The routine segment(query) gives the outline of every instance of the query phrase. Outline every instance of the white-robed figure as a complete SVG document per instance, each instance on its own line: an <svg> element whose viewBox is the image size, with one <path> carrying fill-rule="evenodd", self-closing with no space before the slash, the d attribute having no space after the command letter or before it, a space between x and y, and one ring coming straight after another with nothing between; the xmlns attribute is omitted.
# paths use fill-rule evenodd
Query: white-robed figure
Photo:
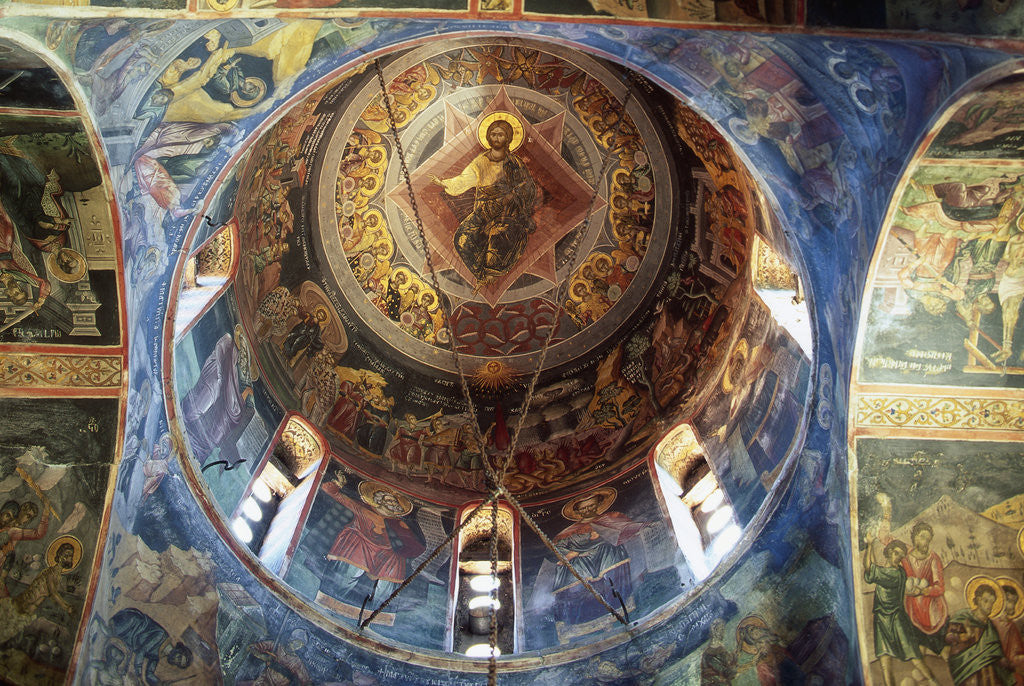
<svg viewBox="0 0 1024 686"><path fill-rule="evenodd" d="M433 178L450 196L457 196L475 188L475 198L472 212L461 221L454 237L454 246L465 264L480 284L487 284L507 274L523 255L530 235L536 228L533 216L537 193L537 186L524 162L512 152L523 140L522 125L509 113L497 112L485 117L480 126L481 141L488 149L474 158L458 176L448 179Z"/></svg>
<svg viewBox="0 0 1024 686"><path fill-rule="evenodd" d="M246 338L240 326L236 326L234 339L229 332L221 337L202 367L195 385L182 400L181 407L187 435L195 458L203 465L216 448L220 448L221 456L232 468L239 458L236 449L224 440L253 415L254 409L251 385L259 374Z"/></svg>

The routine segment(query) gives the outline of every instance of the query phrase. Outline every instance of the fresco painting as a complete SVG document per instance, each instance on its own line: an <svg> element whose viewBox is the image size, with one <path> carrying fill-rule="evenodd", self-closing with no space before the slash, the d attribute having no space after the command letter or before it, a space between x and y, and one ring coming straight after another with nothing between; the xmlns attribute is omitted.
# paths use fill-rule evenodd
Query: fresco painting
<svg viewBox="0 0 1024 686"><path fill-rule="evenodd" d="M862 649L874 678L887 673L899 681L915 669L942 684L964 683L970 678L1020 679L1024 673L1018 621L1024 612L1020 597L1024 557L1019 541L1021 526L1021 445L978 441L883 440L859 438L856 445L858 468L858 535L862 555L857 568L860 613L873 627L873 640Z"/></svg>
<svg viewBox="0 0 1024 686"><path fill-rule="evenodd" d="M160 335L173 260L184 239L211 181L235 151L233 147L269 114L273 103L295 90L302 68L318 75L348 60L346 38L338 38L337 24L301 21L286 24L268 16L267 33L259 36L255 20L164 25L150 19L83 20L72 24L31 20L20 24L40 40L50 39L62 55L76 55L72 39L85 37L74 72L103 122L119 124L121 133L110 133L109 149L123 209L126 273L131 284L130 317L132 334L142 343L130 349L129 407L125 435L125 465L114 491L115 508L125 516L126 527L115 513L106 545L103 595L90 624L77 679L115 681L123 678L208 681L221 676L230 681L269 681L286 668L299 679L318 683L341 680L356 683L414 683L463 678L446 670L435 670L413 661L400 663L388 657L338 640L317 626L294 615L274 594L287 592L253 580L249 561L238 554L237 546L203 526L187 532L166 524L173 521L196 521L209 514L199 504L178 463L196 449L188 437L179 444L165 414L162 374L175 375L181 399L196 387L206 363L230 371L231 345L239 359L245 346L233 333L242 316L228 310L236 295L228 295L215 314L183 340L182 363L172 371L162 369ZM714 113L717 127L735 137L745 156L766 165L768 185L780 198L798 252L817 257L808 286L823 296L816 309L820 354L816 367L829 370L826 384L823 371L816 377L821 384L809 401L816 414L807 436L812 447L802 453L792 487L779 507L780 516L746 541L736 564L685 607L674 607L674 616L645 631L645 642L655 647L638 649L635 643L615 646L541 670L528 669L508 675L509 683L586 683L618 684L653 683L673 678L697 682L702 672L714 680L716 668L735 683L783 682L788 683L856 683L863 680L854 661L844 660L853 627L845 597L850 549L839 533L844 525L844 484L843 421L832 420L831 410L843 417L855 309L826 306L834 292L849 291L845 302L856 298L858 278L863 275L873 221L878 213L873 197L863 200L844 192L862 181L848 156L847 139L872 139L871 149L887 150L873 172L885 179L885 164L904 158L921 125L897 112L885 127L843 96L826 88L804 90L799 84L822 77L809 65L839 46L854 46L881 81L872 84L896 94L918 66L941 54L944 65L934 79L923 65L921 80L940 95L962 83L969 75L1002 58L959 47L931 48L922 44L920 58L902 72L887 55L900 54L900 48L867 41L840 40L826 44L798 36L771 40L726 34L718 41L713 34L676 34L649 27L611 27L600 30L553 24L528 29L567 41L583 39L617 55L636 49L635 57L653 58L666 45L680 45L680 35L694 37L676 57L683 62L694 47L701 56L683 69L675 62L650 65L681 93L709 74L700 71L702 63L748 50L738 65L722 62L713 74L704 104ZM599 423L616 424L613 440L632 442L623 454L628 456L610 471L618 495L599 497L600 503L577 501L564 517L561 510L577 496L556 494L547 515L551 535L567 541L604 515L621 528L632 575L623 603L639 615L649 615L677 596L666 589L682 582L678 566L663 561L639 563L640 554L629 550L636 540L659 530L667 540L670 530L652 496L626 497L627 489L649 490L650 474L623 486L619 477L628 478L630 465L645 451L644 415L661 402L676 402L686 389L673 387L675 371L685 376L689 360L665 358L679 349L678 339L700 343L700 355L711 349L720 361L740 356L738 343L747 314L741 305L729 313L723 303L743 303L728 287L746 266L734 235L711 232L713 240L691 242L687 231L702 232L708 224L748 230L743 239L750 240L748 217L759 222L760 209L747 207L746 215L730 206L732 193L704 155L697 153L709 173L688 216L712 217L694 227L682 218L683 251L672 250L664 289L655 299L662 305L652 327L637 332L639 339L664 340L661 359L632 354L627 341L616 341L597 355L598 363L585 369L555 371L542 387L553 388L550 412L538 413L537 425L556 434L561 424L576 419L574 412L597 418ZM344 429L329 436L333 450L366 458L376 455L382 471L392 471L417 483L440 479L441 470L432 474L426 452L441 445L450 452L443 458L438 450L435 465L453 459L455 442L422 441L424 426L432 427L428 435L441 433L445 419L464 424L463 408L445 406L440 418L434 416L438 403L432 398L411 398L410 389L420 381L379 370L389 360L371 340L361 340L343 316L322 321L313 301L278 324L271 322L264 340L257 341L256 327L241 327L250 347L281 368L273 372L276 378L302 379L319 354L323 378L347 380L362 400L340 408L329 384L307 384L300 400L287 396L281 406L319 408L326 420L337 409L335 424ZM323 534L313 547L320 556L337 544L342 531L354 531L357 511L368 518L392 519L373 509L358 487L375 479L343 471L344 483L331 471L318 490L316 507L332 512L334 532ZM384 288L394 280L394 334L424 343L441 328L429 315L432 304L424 304L422 290L410 294L413 279L400 280L392 267ZM347 599L368 591L368 569L357 575L348 561L341 559L331 561L349 567L322 587L315 574L301 579L308 597L342 595ZM272 246L289 244L292 261L307 253L310 233L296 221L293 236L273 235L247 258L253 276L262 260L264 272L281 259ZM417 35L417 31L440 32L472 28L468 25L438 26L406 20L363 23L352 29L381 40L380 45ZM309 281L328 302L338 292L313 274L291 281L279 281L260 301L277 288L285 310L314 291L304 285ZM412 506L405 520L412 540L427 542L428 534L418 514L435 506L395 490L393 514ZM266 203L273 231L288 224L287 212L301 219L304 199L294 188ZM536 476L536 482L523 478L519 487L540 499L557 481L546 481L546 460L534 456L515 462L520 474ZM957 654L971 652L971 632L985 623L976 613L973 620L960 611L972 608L965 602L949 606L949 618L959 620L954 639ZM484 402L482 424L494 424L489 435L498 439L515 412L494 402ZM469 482L468 476L480 473L471 461L485 459L483 445L467 451L469 470L449 469L446 487ZM266 370L251 389L257 408L270 407L281 389L268 383ZM597 282L606 281L602 259L590 265L595 288L579 290L600 306L607 294ZM507 388L515 370L497 369L479 373L480 387ZM316 349L322 344L328 350L327 323L338 324L347 341L344 352L336 340L329 360ZM806 239L811 230L835 236L839 251L815 250ZM978 304L979 330L1000 341L1001 324ZM564 627L546 627L545 639L553 646L582 626L563 621ZM55 551L52 577L66 578L58 567L75 560L74 544ZM331 178L330 202L323 203L334 220L326 223L330 230L339 231L335 178ZM728 312L735 335L713 336L718 345L711 346L707 336ZM869 227L859 245L846 246L844 231L860 222ZM439 603L444 586L425 582L417 597ZM141 630L162 638L156 655L135 638ZM591 473L570 485L601 490L603 477ZM683 258L690 245L712 269L710 274ZM366 419L352 425L352 435L345 434L346 416L354 407ZM998 583L990 594L982 589L977 605L999 599ZM265 41L277 34L275 49L286 57L275 62ZM205 478L218 468L241 463L229 457L206 472L198 471ZM593 376L601 379L601 387L580 386L578 379ZM350 505L363 510L350 508L326 489L332 482ZM58 602L47 597L39 608L57 612ZM783 84L775 90L766 88L771 72ZM225 332L231 332L219 358L215 351ZM997 582L1004 576L996 567L985 572ZM751 189L733 184L745 202ZM542 548L531 564L552 557ZM634 167L627 170L638 183L644 176ZM901 515L893 515L890 529L899 529ZM889 186L880 182L872 193L883 194ZM928 654L926 660L936 674L935 656ZM591 517L591 509L608 506L604 513ZM476 144L466 156L478 155L484 150ZM238 294L239 308L245 312L245 294ZM988 615L1003 616L993 602ZM231 391L243 396L242 379ZM622 557L621 551L608 550L609 559ZM314 57L314 41L321 41L319 57ZM688 401L699 408L703 399L695 396ZM274 417L268 417L268 433L273 435ZM931 116L933 107L924 107L920 117ZM457 176L466 165L451 163ZM988 293L999 308L998 290ZM974 583L975 593L988 583L984 580ZM425 613L424 607L395 610ZM445 386L442 393L453 397L452 387ZM22 497L34 500L36 495L25 490ZM981 646L994 653L992 640ZM394 265L393 253L372 258L384 257ZM321 391L331 401L318 403ZM426 317L413 307L426 307ZM578 471L567 467L561 476ZM281 408L270 413L279 420ZM378 636L392 630L379 627ZM252 307L244 317L255 318ZM60 597L76 599L69 591ZM360 152L361 142L349 151ZM206 459L217 463L217 453ZM397 102L405 94L393 93ZM234 365L240 378L242 366ZM297 570L298 554L291 569Z"/></svg>
<svg viewBox="0 0 1024 686"><path fill-rule="evenodd" d="M646 466L640 466L620 482L620 487L599 487L573 498L527 509L553 543L555 548L610 606L624 617L638 619L662 604L681 583L685 585L692 579L653 491L651 476ZM619 623L576 577L565 567L532 530L523 531L520 556L526 592L523 601L527 648L531 650L566 644L587 635L614 632Z"/></svg>
<svg viewBox="0 0 1024 686"><path fill-rule="evenodd" d="M455 513L450 509L412 500L382 483L358 478L335 459L331 464L314 500L309 519L285 579L298 593L326 609L333 616L353 625L363 617L368 617L445 538L452 525ZM438 606L447 607L450 549L442 551L399 597L378 615L370 627L375 632L419 647L442 649L446 635L445 614L436 612ZM418 630L410 634L405 627L414 622Z"/></svg>
<svg viewBox="0 0 1024 686"><path fill-rule="evenodd" d="M275 391L320 425L336 451L370 459L378 473L405 474L413 484L437 482L472 491L483 486L481 438L489 450L507 444L516 408L487 401L487 396L518 388L526 372L496 358L512 353L537 355L558 305L542 285L556 259L564 266L569 243L604 229L570 279L554 343L568 341L613 313L639 307L630 284L655 273L644 261L662 256L667 283L656 324L638 329L627 345L611 348L599 364L549 377L534 401L509 476L513 493L542 492L608 466L607 449L619 445L611 460L638 459L650 444L650 417L661 408L692 401L701 370L717 362L731 324L744 316L738 283L745 269L755 201L722 139L708 157L717 163L715 181L704 178L698 187L706 201L688 251L665 256L665 244L652 243L648 228L658 212L657 190L668 173L643 141L651 129L624 127L620 166L609 171L609 225L584 222L577 238L565 230L607 201L588 198L583 181L596 173L585 152L584 135L607 147L611 119L598 108L609 96L597 78L542 51L497 46L465 49L411 62L391 85L412 168L410 180L430 218L426 239L443 280L440 296L410 249L416 243L414 215L399 179L385 173L394 155L385 115L378 103L338 116L354 93L375 94L373 82L355 77L321 89L266 133L267 147L247 161L236 206L244 252L237 291L242 318L252 317L256 346L282 375L269 374ZM523 178L544 201L529 218L534 227L518 261L474 274L472 253L457 250L458 237L487 206L473 188L452 196L453 184L484 153L489 119L510 120L516 159L525 160ZM436 365L450 335L455 335L461 352L480 359L471 381L482 397L479 437L465 406L452 396L453 381L430 379L426 373L397 371L389 347ZM320 261L308 179L312 152L325 146L338 162L338 181L328 187L335 212L325 213L325 198L317 202L326 255L343 252L348 261L332 268L342 287L316 268ZM523 83L572 100L572 109L549 110L548 101L516 100L508 94ZM381 345L356 328L355 317L394 328ZM563 158L554 153L550 138L576 142L576 157ZM443 326L443 313L453 308L453 333ZM351 132L331 127L358 116ZM448 144L421 144L443 131ZM365 293L367 301L352 301L355 288ZM479 95L477 104L460 90Z"/></svg>
<svg viewBox="0 0 1024 686"><path fill-rule="evenodd" d="M120 340L120 322L116 268L116 236L98 165L84 127L77 117L40 116L0 114L0 129L12 134L3 136L0 153L0 278L4 284L0 299L0 341L117 345Z"/></svg>
<svg viewBox="0 0 1024 686"><path fill-rule="evenodd" d="M718 475L742 522L749 521L762 501L764 495L777 481L786 456L794 447L810 376L809 362L790 333L771 319L767 306L755 295L746 325L719 382L723 393L693 416L693 424L701 440L713 470Z"/></svg>
<svg viewBox="0 0 1024 686"><path fill-rule="evenodd" d="M240 324L230 324L231 333L221 334L221 327L233 319L228 297L222 297L175 346L175 371L177 383L190 390L181 398L180 412L191 455L210 487L217 502L226 513L231 513L242 497L242 493L267 450L283 417L281 410L260 381L260 368L253 354L250 340Z"/></svg>
<svg viewBox="0 0 1024 686"><path fill-rule="evenodd" d="M863 351L863 378L867 381L896 381L935 384L1020 387L1024 366L1019 312L1021 303L1020 272L1024 231L1018 225L1024 205L1020 189L1024 168L973 161L964 165L930 164L921 166L912 176L886 240L876 274L868 323L871 338ZM897 328L902 331L912 328L931 346L900 349L895 340Z"/></svg>
<svg viewBox="0 0 1024 686"><path fill-rule="evenodd" d="M77 629L86 605L103 518L105 493L118 448L115 443L119 403L118 399L2 399L0 409L5 419L0 430L0 491L4 503L0 511L0 614L0 667L12 684L47 684L62 680L71 663ZM66 429L58 434L47 430L56 421Z"/></svg>

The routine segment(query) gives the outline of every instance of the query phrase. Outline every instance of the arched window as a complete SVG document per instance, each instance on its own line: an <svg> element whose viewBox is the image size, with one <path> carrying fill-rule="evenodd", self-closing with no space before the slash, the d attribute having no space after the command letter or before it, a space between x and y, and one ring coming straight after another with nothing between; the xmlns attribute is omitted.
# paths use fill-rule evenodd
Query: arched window
<svg viewBox="0 0 1024 686"><path fill-rule="evenodd" d="M237 225L233 219L219 229L195 251L190 256L183 267L181 286L175 313L175 340L180 339L228 287L233 279L237 269L238 260L237 239Z"/></svg>
<svg viewBox="0 0 1024 686"><path fill-rule="evenodd" d="M655 469L680 549L697 579L707 578L718 563L737 544L742 531L729 498L720 485L691 426L684 422L668 433L655 449Z"/></svg>
<svg viewBox="0 0 1024 686"><path fill-rule="evenodd" d="M751 258L754 290L772 314L774 319L790 333L808 358L812 356L812 339L810 318L800 279L784 260L765 240L755 234Z"/></svg>
<svg viewBox="0 0 1024 686"><path fill-rule="evenodd" d="M267 569L280 575L284 573L298 540L301 522L310 505L315 492L314 486L322 475L326 453L322 438L303 418L292 415L287 418L277 443L256 471L232 518L232 529L238 539L256 553Z"/></svg>
<svg viewBox="0 0 1024 686"><path fill-rule="evenodd" d="M472 657L487 658L490 654L490 621L492 605L496 607L497 633L497 654L512 654L517 648L516 619L518 601L515 587L514 556L514 517L506 505L499 505L497 516L497 575L492 574L491 556L492 530L492 506L484 506L463 528L457 540L458 564L453 572L455 608L452 614L451 650ZM462 511L462 521L472 513L472 506Z"/></svg>

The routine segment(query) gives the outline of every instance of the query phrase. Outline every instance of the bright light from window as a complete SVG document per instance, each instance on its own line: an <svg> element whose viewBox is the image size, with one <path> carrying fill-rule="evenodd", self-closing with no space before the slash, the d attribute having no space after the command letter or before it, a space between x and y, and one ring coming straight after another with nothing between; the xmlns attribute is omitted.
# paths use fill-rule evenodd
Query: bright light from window
<svg viewBox="0 0 1024 686"><path fill-rule="evenodd" d="M715 543L715 547L723 552L732 549L738 542L742 534L742 528L738 525L734 523L724 529L718 537Z"/></svg>
<svg viewBox="0 0 1024 686"><path fill-rule="evenodd" d="M500 583L497 577L489 575L479 575L471 578L469 584L471 589L479 593L483 593L488 592L493 589L497 589Z"/></svg>
<svg viewBox="0 0 1024 686"><path fill-rule="evenodd" d="M252 496L261 502L266 503L271 502L272 494L266 483L262 479L258 479L253 483Z"/></svg>
<svg viewBox="0 0 1024 686"><path fill-rule="evenodd" d="M250 497L245 500L242 507L242 512L246 518L253 522L258 522L262 520L263 516L263 512L259 504L255 498Z"/></svg>
<svg viewBox="0 0 1024 686"><path fill-rule="evenodd" d="M716 488L704 501L701 506L700 510L705 513L708 513L718 508L724 502L724 494L721 488Z"/></svg>
<svg viewBox="0 0 1024 686"><path fill-rule="evenodd" d="M469 600L468 607L471 610L482 607L490 608L493 604L495 610L500 609L501 604L499 599L492 600L487 596L476 596Z"/></svg>
<svg viewBox="0 0 1024 686"><path fill-rule="evenodd" d="M487 644L476 644L469 647L465 652L466 656L471 657L486 658L491 655L491 647ZM494 647L494 654L496 657L501 655L500 648Z"/></svg>
<svg viewBox="0 0 1024 686"><path fill-rule="evenodd" d="M722 507L709 517L706 527L709 534L715 534L722 530L732 522L732 508L728 507Z"/></svg>
<svg viewBox="0 0 1024 686"><path fill-rule="evenodd" d="M685 498L692 505L706 501L714 491L719 489L717 480L713 473L708 473L702 478L686 493Z"/></svg>
<svg viewBox="0 0 1024 686"><path fill-rule="evenodd" d="M242 542L247 544L253 540L253 532L249 525L245 521L245 520L239 517L232 522L231 528L237 538Z"/></svg>

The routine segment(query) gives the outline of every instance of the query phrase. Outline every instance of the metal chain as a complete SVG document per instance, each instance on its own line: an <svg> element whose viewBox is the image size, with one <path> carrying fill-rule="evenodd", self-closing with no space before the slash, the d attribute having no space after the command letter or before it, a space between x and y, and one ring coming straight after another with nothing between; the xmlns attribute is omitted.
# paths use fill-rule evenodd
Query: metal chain
<svg viewBox="0 0 1024 686"><path fill-rule="evenodd" d="M447 325L450 351L459 377L475 437L481 452L481 460L486 462L485 442L480 428L475 406L472 400L461 358L458 352L450 313L446 307L436 270L434 266L407 165L403 147L400 140L396 121L379 59L375 59L374 64L389 125L394 142L414 219L422 246L432 285L437 295L437 300Z"/></svg>
<svg viewBox="0 0 1024 686"><path fill-rule="evenodd" d="M548 549L555 554L561 563L566 566L576 579L599 601L601 605L621 623L628 627L629 623L608 603L586 579L582 577L561 552L557 548L547 535L543 532L533 519L504 487L500 487L499 491L519 513L529 526L537 534Z"/></svg>
<svg viewBox="0 0 1024 686"><path fill-rule="evenodd" d="M484 470L492 490L487 499L478 505L414 571L371 614L359 627L364 628L450 544L466 524L487 504L491 505L490 567L492 579L497 582L498 556L498 498L500 494L509 501L545 545L601 605L620 622L628 627L628 623L596 590L588 580L584 579L506 488L504 481L512 459L563 308L562 293L568 280L556 283L554 296L556 307L552 324L540 352L537 366L528 385L516 426L499 471L495 473L488 460L486 445L472 398L461 357L458 351L450 313L446 305L430 252L392 106L380 62L378 58L374 62L376 74L414 220L424 252L425 260L441 311L448 328L449 347L457 372ZM600 191L600 180L604 179L618 147L618 140L636 84L636 76L627 72L630 83L628 91L617 109L618 119L598 176L599 182L594 188L582 226L576 231L568 249L568 275L574 272L582 238L588 230ZM492 583L489 596L491 602L489 636L488 685L497 685L497 584Z"/></svg>
<svg viewBox="0 0 1024 686"><path fill-rule="evenodd" d="M491 604L490 609L490 616L489 639L490 652L488 664L488 686L496 686L497 680L497 658L496 654L498 631L497 613L498 595L498 526L497 522L498 508L498 502L496 497L491 504L491 527L490 550L490 562L492 582L489 594Z"/></svg>
<svg viewBox="0 0 1024 686"><path fill-rule="evenodd" d="M622 125L626 118L626 110L632 100L636 83L636 78L631 71L626 73L630 83L625 97L619 104L617 111L618 119L598 176L598 183L594 188L583 224L575 234L569 248L569 267L566 279L556 283L555 298L556 307L552 325L541 349L537 366L532 376L508 451L502 464L498 477L498 484L504 484L504 478L511 463L539 378L544 366L549 348L563 310L563 291L576 267L579 245L591 222L594 207L599 196L600 180L605 178L618 145L618 139Z"/></svg>

